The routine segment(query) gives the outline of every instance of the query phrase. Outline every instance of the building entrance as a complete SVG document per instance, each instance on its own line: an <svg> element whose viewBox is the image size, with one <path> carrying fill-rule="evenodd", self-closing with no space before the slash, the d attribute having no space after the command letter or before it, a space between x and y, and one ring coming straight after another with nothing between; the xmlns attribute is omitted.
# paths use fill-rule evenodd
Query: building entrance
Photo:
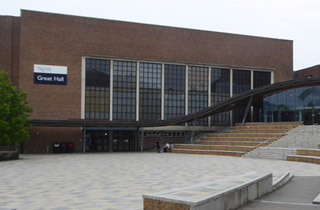
<svg viewBox="0 0 320 210"><path fill-rule="evenodd" d="M305 109L303 113L304 120L304 124L307 125L319 124L320 122L320 109Z"/></svg>
<svg viewBox="0 0 320 210"><path fill-rule="evenodd" d="M92 128L87 128L85 132L85 152L115 152L120 151L118 152L136 151L138 143L137 142L138 139L137 134L137 129L117 130L104 129L100 130Z"/></svg>
<svg viewBox="0 0 320 210"><path fill-rule="evenodd" d="M102 131L96 130L90 130L86 132L86 152L108 152L109 150L109 131L105 131L101 130Z"/></svg>
<svg viewBox="0 0 320 210"><path fill-rule="evenodd" d="M135 148L136 142L136 131L113 131L112 146L112 150L115 151L134 151L137 149Z"/></svg>

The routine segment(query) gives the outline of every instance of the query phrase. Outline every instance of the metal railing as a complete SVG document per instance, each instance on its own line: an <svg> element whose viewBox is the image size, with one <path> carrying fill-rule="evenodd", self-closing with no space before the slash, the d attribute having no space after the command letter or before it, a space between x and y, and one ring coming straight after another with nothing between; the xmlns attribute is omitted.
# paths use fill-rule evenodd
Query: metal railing
<svg viewBox="0 0 320 210"><path fill-rule="evenodd" d="M282 151L282 159L286 159L287 154L296 154L297 147L298 148L308 148L312 147L315 143L314 139L319 139L319 136L314 136L320 134L320 126L317 124L315 124L311 126L303 126L298 132L291 135L287 135L281 138L287 138L285 139L280 139L273 143L271 143L275 145L271 145L267 147L263 147L263 150L269 150L269 155L270 153L271 155L270 150L277 151L275 150ZM261 145L267 142L265 141L255 146L255 148L251 151L250 156L251 158L256 152L258 156L261 156ZM278 156L281 153L277 152ZM320 142L320 140L317 141Z"/></svg>

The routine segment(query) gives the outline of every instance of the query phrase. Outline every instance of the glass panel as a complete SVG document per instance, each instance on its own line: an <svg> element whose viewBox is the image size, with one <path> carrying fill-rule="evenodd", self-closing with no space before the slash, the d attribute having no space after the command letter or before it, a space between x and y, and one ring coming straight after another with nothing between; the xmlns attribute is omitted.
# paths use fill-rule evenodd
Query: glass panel
<svg viewBox="0 0 320 210"><path fill-rule="evenodd" d="M177 65L165 64L165 76L164 81L165 99L164 103L165 113L164 112L165 118L167 118L184 115L185 113L185 85L186 67L183 65Z"/></svg>
<svg viewBox="0 0 320 210"><path fill-rule="evenodd" d="M208 106L208 68L206 67L191 66L189 67L188 68L188 113L190 114L199 111L204 108ZM190 125L201 125L205 126L209 123L206 117L205 119L197 120L197 122L194 122L188 124Z"/></svg>
<svg viewBox="0 0 320 210"><path fill-rule="evenodd" d="M304 121L304 124L308 124L319 123L320 117L320 113L318 108L320 97L320 87L316 86L317 87L305 87L288 90L263 98L263 107L264 121L272 122L283 121Z"/></svg>
<svg viewBox="0 0 320 210"><path fill-rule="evenodd" d="M256 71L255 70L253 74L254 88L255 88L271 84L271 72Z"/></svg>
<svg viewBox="0 0 320 210"><path fill-rule="evenodd" d="M251 88L251 71L245 70L238 70L234 69L233 72L233 95L241 94L241 93L249 91Z"/></svg>
<svg viewBox="0 0 320 210"><path fill-rule="evenodd" d="M214 105L219 103L229 98L230 98L230 69L211 68L211 105ZM229 112L226 112L217 114L211 116L211 124L214 125L229 125L230 123L230 119Z"/></svg>
<svg viewBox="0 0 320 210"><path fill-rule="evenodd" d="M85 92L85 118L90 119L109 119L109 109L105 109L110 106L110 100L109 96L110 92L110 61L101 59L86 59L86 67L85 65L86 73L86 78L85 85L86 83Z"/></svg>
<svg viewBox="0 0 320 210"><path fill-rule="evenodd" d="M115 60L113 63L113 75L114 73L113 88L114 93L113 96L113 120L134 120L136 119L135 115L136 111L136 79L137 63L129 61L119 61Z"/></svg>
<svg viewBox="0 0 320 210"><path fill-rule="evenodd" d="M162 71L162 64L146 63L139 63L139 87L140 85L139 94L139 120L156 120L161 119L161 93Z"/></svg>

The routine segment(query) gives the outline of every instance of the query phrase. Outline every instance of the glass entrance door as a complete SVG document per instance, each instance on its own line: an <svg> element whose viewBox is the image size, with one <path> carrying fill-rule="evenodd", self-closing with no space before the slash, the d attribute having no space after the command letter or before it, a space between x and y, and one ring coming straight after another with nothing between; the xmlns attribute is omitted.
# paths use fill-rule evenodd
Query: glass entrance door
<svg viewBox="0 0 320 210"><path fill-rule="evenodd" d="M304 109L303 112L304 124L307 125L320 124L320 109Z"/></svg>
<svg viewBox="0 0 320 210"><path fill-rule="evenodd" d="M108 152L109 150L109 133L108 131L98 130L90 130L86 132L86 152Z"/></svg>
<svg viewBox="0 0 320 210"><path fill-rule="evenodd" d="M124 131L116 130L118 131L113 131L113 141L112 143L113 147L113 151L135 151L136 132L137 131Z"/></svg>

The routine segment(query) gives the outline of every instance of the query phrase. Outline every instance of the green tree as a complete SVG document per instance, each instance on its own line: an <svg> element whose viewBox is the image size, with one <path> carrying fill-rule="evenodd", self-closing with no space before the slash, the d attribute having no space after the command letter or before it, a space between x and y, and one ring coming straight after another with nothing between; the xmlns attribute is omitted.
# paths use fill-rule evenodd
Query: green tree
<svg viewBox="0 0 320 210"><path fill-rule="evenodd" d="M16 144L24 141L28 139L28 131L29 127L28 123L29 119L29 114L33 110L29 107L28 107L26 99L27 95L22 90L17 88L13 86L6 73L0 70L0 145L7 145Z"/></svg>

